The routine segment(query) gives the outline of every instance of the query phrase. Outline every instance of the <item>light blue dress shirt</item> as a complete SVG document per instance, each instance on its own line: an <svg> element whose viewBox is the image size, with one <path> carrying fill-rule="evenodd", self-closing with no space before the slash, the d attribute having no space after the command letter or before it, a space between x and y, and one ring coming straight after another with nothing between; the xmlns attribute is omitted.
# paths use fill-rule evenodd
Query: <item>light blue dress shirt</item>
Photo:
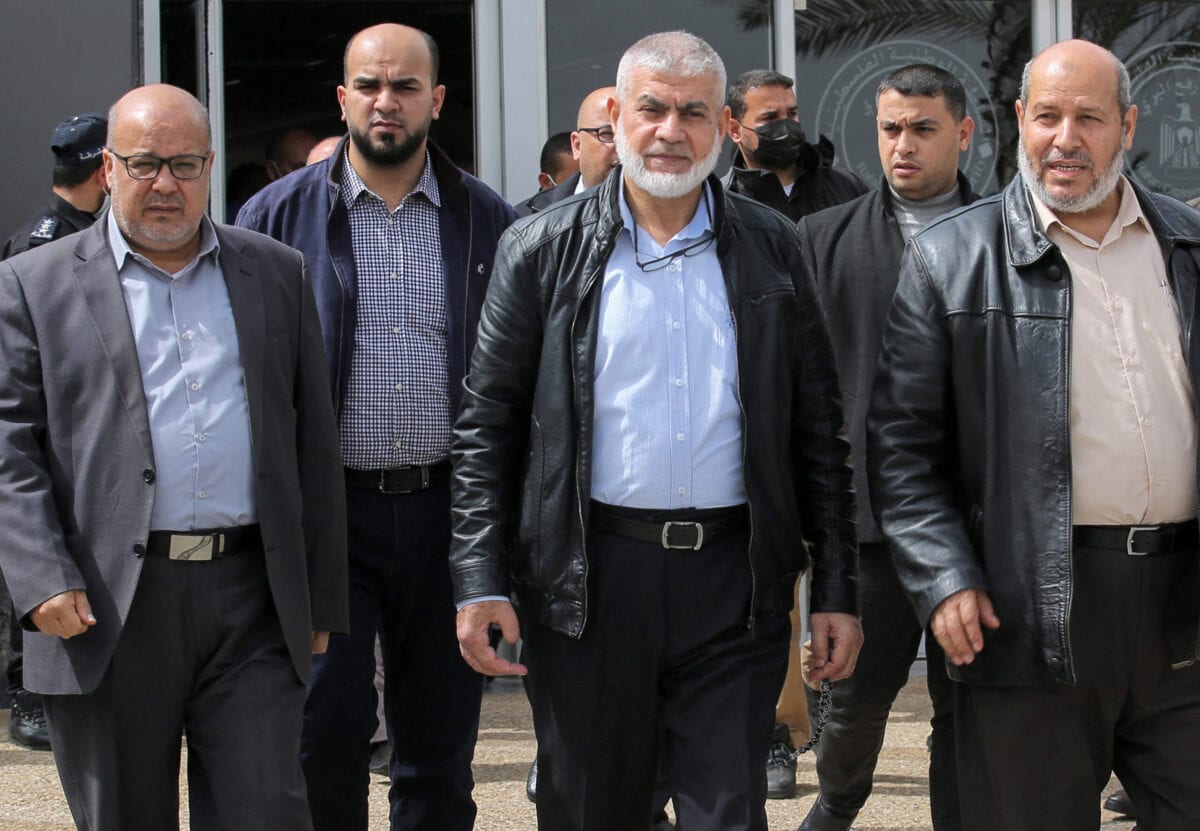
<svg viewBox="0 0 1200 831"><path fill-rule="evenodd" d="M196 259L172 276L129 248L110 210L107 219L108 240L115 259L140 364L156 470L156 489L151 521L151 530L192 531L245 525L257 522L249 413L239 347L232 309L218 257L219 248L214 229L206 216L202 221L200 251Z"/></svg>
<svg viewBox="0 0 1200 831"><path fill-rule="evenodd" d="M595 360L592 498L608 504L647 509L712 508L739 505L746 501L743 473L742 422L738 397L735 329L715 242L703 251L673 258L660 270L645 271L637 265L687 247L712 231L712 195L707 184L692 221L662 247L635 224L620 181L619 204L624 227L618 235L604 273ZM636 260L632 234L638 233Z"/></svg>

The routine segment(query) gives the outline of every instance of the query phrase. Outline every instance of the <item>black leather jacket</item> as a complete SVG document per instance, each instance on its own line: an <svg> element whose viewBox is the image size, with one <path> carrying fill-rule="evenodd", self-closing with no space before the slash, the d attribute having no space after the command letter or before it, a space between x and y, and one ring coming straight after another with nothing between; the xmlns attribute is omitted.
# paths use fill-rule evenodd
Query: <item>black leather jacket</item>
<svg viewBox="0 0 1200 831"><path fill-rule="evenodd" d="M1064 258L1040 228L1025 185L1019 177L1001 193L938 219L914 236L908 248L884 339L868 424L870 483L877 518L892 547L900 577L923 622L943 599L966 588L987 590L1002 625L995 631L985 630L986 645L971 665L948 668L956 680L995 686L1075 682L1068 622L1072 600L1072 525L1069 394L1071 279ZM1200 391L1200 343L1193 336L1200 257L1200 216L1181 202L1134 187L1134 192L1159 242L1180 310L1183 345L1193 387ZM1200 585L1180 586L1181 613L1168 637L1172 662L1195 660L1198 640L1194 611Z"/></svg>
<svg viewBox="0 0 1200 831"><path fill-rule="evenodd" d="M514 592L525 611L557 631L579 638L588 618L588 529L592 454L594 354L603 271L621 225L617 168L601 185L516 222L501 239L454 439L452 570L456 601ZM745 198L726 194L711 175L717 248L736 328L739 398L743 415L744 476L751 520L749 559L754 581L748 625L758 616L787 614L793 604L794 582L813 556L812 610L856 613L857 596L852 489L832 352L811 282L801 279L796 231L782 216Z"/></svg>

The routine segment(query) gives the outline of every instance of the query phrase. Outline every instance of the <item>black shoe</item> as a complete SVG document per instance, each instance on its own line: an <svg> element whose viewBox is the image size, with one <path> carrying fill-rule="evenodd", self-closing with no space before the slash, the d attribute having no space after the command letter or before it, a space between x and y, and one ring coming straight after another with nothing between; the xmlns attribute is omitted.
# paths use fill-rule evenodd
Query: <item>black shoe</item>
<svg viewBox="0 0 1200 831"><path fill-rule="evenodd" d="M822 797L819 795L797 831L849 831L856 815L845 816L832 811L824 802Z"/></svg>
<svg viewBox="0 0 1200 831"><path fill-rule="evenodd" d="M776 724L769 750L766 768L767 786L767 799L790 799L796 797L796 775L797 765L796 760L792 757L793 749L790 742L790 734L787 725Z"/></svg>
<svg viewBox="0 0 1200 831"><path fill-rule="evenodd" d="M385 777L390 777L390 761L391 755L388 741L372 742L370 751L369 768L370 772Z"/></svg>
<svg viewBox="0 0 1200 831"><path fill-rule="evenodd" d="M36 750L50 750L51 746L44 711L37 696L21 696L13 699L9 722L9 732L14 741L28 748Z"/></svg>
<svg viewBox="0 0 1200 831"><path fill-rule="evenodd" d="M538 765L536 757L531 765L527 775L526 788L526 795L529 801L536 804L537 779L538 775Z"/></svg>
<svg viewBox="0 0 1200 831"><path fill-rule="evenodd" d="M1134 807L1125 790L1122 789L1115 792L1106 799L1103 804L1103 809L1128 817L1135 817Z"/></svg>

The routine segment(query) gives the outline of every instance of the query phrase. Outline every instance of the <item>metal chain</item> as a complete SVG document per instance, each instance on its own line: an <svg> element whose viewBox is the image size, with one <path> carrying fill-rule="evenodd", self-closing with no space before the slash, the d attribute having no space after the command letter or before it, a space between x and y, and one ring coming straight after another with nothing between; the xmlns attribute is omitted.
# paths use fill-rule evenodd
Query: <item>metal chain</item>
<svg viewBox="0 0 1200 831"><path fill-rule="evenodd" d="M819 742L832 708L832 686L830 681L826 679L821 682L819 702L816 717L813 723L813 733L810 739L802 746L789 754L789 759L794 760L803 754L813 749Z"/></svg>

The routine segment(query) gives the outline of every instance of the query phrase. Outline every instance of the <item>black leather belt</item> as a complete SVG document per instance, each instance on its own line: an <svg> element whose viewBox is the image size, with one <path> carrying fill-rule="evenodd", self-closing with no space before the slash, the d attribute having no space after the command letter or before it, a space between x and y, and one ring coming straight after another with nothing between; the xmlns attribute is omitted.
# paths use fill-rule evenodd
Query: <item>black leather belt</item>
<svg viewBox="0 0 1200 831"><path fill-rule="evenodd" d="M424 466L405 466L396 468L377 470L369 470L345 469L345 480L348 487L377 489L384 494L404 494L428 489L432 487L448 484L450 478L451 466L449 460L432 465Z"/></svg>
<svg viewBox="0 0 1200 831"><path fill-rule="evenodd" d="M1200 543L1196 519L1183 522L1157 525L1134 526L1082 525L1074 526L1074 544L1081 547L1120 551L1132 556L1167 554L1180 551L1195 551Z"/></svg>
<svg viewBox="0 0 1200 831"><path fill-rule="evenodd" d="M704 544L712 544L742 532L748 527L746 506L689 512L669 511L653 511L623 508L592 502L593 525L595 529L639 541L659 544L665 549L684 549L699 550Z"/></svg>
<svg viewBox="0 0 1200 831"><path fill-rule="evenodd" d="M150 531L145 553L150 556L165 556L172 560L195 561L208 561L222 559L244 553L263 550L259 524L228 528L182 532L166 531Z"/></svg>

